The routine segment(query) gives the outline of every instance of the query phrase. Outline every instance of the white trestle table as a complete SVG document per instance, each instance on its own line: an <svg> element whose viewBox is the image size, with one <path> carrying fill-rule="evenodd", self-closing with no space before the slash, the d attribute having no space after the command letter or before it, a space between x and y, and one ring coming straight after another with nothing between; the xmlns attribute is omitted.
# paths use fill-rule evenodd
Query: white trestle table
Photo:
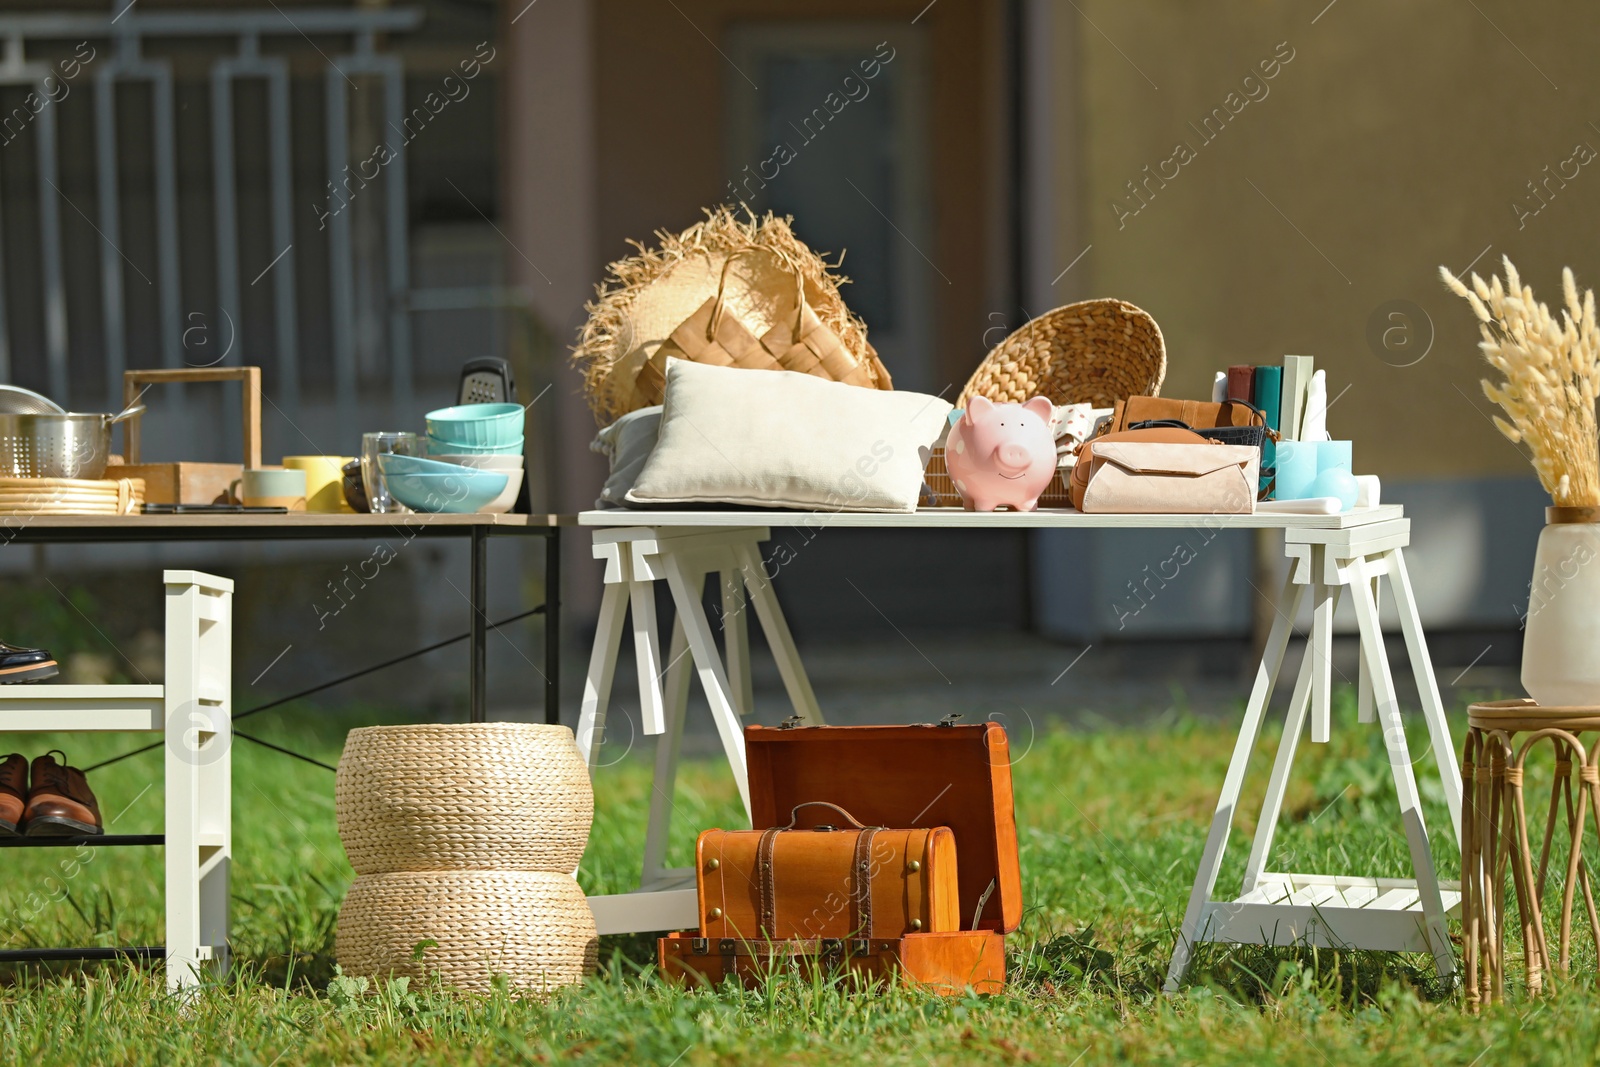
<svg viewBox="0 0 1600 1067"><path fill-rule="evenodd" d="M1462 789L1456 758L1403 556L1410 525L1398 505L1382 505L1335 515L1088 515L1069 510L985 513L943 508L896 514L831 512L602 510L580 513L579 524L594 528L594 556L605 562L604 593L581 705L578 744L591 769L596 766L614 671L630 613L644 733L659 738L639 891L588 898L601 934L693 928L697 921L693 869L664 866L691 669L699 677L746 809L750 806L740 718L752 710L746 606L754 608L797 717L808 725L824 721L776 596L759 547L773 527L906 529L935 528L1091 529L1114 528L1282 529L1289 567L1204 848L1168 974L1169 990L1182 980L1195 944L1208 942L1322 946L1431 953L1441 977L1455 970L1445 919L1460 903L1459 885L1438 880L1379 619L1379 581L1387 580L1393 595L1455 836L1459 840ZM1329 740L1333 618L1344 596L1353 603L1360 634L1359 721L1381 727L1415 877L1398 879L1273 872L1266 869L1296 749L1309 719L1312 742ZM1229 900L1214 895L1243 781L1299 610L1309 596L1312 622L1239 894ZM656 622L654 582L666 581L677 611L664 656ZM721 652L702 600L706 578L715 575L720 589L724 638Z"/></svg>

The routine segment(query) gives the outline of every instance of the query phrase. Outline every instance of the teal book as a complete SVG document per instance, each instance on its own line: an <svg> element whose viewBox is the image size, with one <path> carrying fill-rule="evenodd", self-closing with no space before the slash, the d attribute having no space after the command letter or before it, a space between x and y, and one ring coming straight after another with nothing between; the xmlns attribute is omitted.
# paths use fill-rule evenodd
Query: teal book
<svg viewBox="0 0 1600 1067"><path fill-rule="evenodd" d="M1268 429L1279 430L1281 418L1281 395L1283 367L1275 365L1262 365L1254 368L1254 390L1255 402L1264 412ZM1260 488L1263 499L1273 499L1275 495L1272 490L1275 473L1275 443L1270 437L1263 443L1260 470Z"/></svg>

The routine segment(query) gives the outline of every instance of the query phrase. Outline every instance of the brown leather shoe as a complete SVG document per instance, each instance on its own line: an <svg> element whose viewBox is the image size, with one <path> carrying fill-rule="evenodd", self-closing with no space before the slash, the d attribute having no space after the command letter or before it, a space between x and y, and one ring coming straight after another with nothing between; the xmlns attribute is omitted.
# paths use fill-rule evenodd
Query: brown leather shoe
<svg viewBox="0 0 1600 1067"><path fill-rule="evenodd" d="M0 760L0 836L17 836L26 804L28 773L27 759L19 753L13 753Z"/></svg>
<svg viewBox="0 0 1600 1067"><path fill-rule="evenodd" d="M101 817L96 799L80 769L64 765L65 755L59 764L51 752L34 759L31 769L31 786L24 815L26 836L56 836L97 835L103 833Z"/></svg>

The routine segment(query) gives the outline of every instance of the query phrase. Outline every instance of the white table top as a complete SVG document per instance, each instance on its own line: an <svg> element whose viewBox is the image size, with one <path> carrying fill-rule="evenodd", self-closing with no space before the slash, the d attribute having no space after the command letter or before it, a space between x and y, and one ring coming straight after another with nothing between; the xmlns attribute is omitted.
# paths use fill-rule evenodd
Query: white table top
<svg viewBox="0 0 1600 1067"><path fill-rule="evenodd" d="M1404 518L1401 505L1385 504L1332 515L1296 515L1260 513L1247 515L1180 514L1084 514L1072 509L1042 509L1032 512L971 512L956 508L931 508L909 513L771 511L751 510L729 511L702 510L608 509L579 512L579 526L604 527L783 527L794 526L852 528L1004 528L1047 529L1132 528L1299 529L1341 530Z"/></svg>

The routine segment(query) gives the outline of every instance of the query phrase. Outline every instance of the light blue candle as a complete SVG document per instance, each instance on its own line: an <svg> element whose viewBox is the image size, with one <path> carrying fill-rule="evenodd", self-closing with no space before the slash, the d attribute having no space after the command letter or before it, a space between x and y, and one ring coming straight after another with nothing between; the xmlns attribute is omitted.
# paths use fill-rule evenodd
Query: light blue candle
<svg viewBox="0 0 1600 1067"><path fill-rule="evenodd" d="M1276 457L1276 498L1282 500L1304 499L1317 475L1318 452L1317 443L1285 440L1277 442Z"/></svg>
<svg viewBox="0 0 1600 1067"><path fill-rule="evenodd" d="M1316 442L1316 469L1318 474L1331 469L1339 469L1353 474L1352 461L1352 440L1329 440Z"/></svg>

